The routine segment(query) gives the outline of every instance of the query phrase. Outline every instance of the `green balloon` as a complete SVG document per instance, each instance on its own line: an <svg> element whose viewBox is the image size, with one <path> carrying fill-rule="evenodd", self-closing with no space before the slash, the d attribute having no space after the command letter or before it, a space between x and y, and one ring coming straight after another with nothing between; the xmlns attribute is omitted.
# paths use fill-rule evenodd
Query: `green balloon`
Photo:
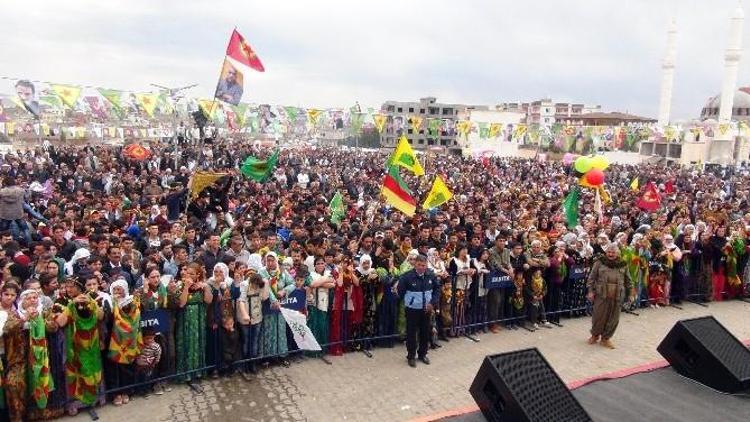
<svg viewBox="0 0 750 422"><path fill-rule="evenodd" d="M580 156L582 157L577 158L575 162L574 163L574 167L577 172L581 173L585 173L589 171L592 167L591 159L589 157L585 156Z"/></svg>

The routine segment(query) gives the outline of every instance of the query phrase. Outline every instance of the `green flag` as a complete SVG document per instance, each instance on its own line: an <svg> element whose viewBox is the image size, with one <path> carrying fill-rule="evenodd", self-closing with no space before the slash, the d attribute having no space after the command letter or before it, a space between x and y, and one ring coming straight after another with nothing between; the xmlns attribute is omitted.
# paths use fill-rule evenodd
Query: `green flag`
<svg viewBox="0 0 750 422"><path fill-rule="evenodd" d="M121 114L121 96L122 92L117 90L99 88L98 90L101 95L109 101L116 113Z"/></svg>
<svg viewBox="0 0 750 422"><path fill-rule="evenodd" d="M231 107L234 112L235 116L235 121L239 127L244 127L246 120L246 113L248 108L248 104L242 104L240 103Z"/></svg>
<svg viewBox="0 0 750 422"><path fill-rule="evenodd" d="M279 149L277 149L267 160L261 160L252 156L248 156L240 169L243 175L258 182L263 182L267 180L275 167L278 160Z"/></svg>
<svg viewBox="0 0 750 422"><path fill-rule="evenodd" d="M298 112L298 107L286 106L284 108L285 113L286 113L289 124L295 124L297 120Z"/></svg>
<svg viewBox="0 0 750 422"><path fill-rule="evenodd" d="M363 113L354 112L350 114L350 127L351 131L354 135L358 135L361 131L364 121L365 114Z"/></svg>
<svg viewBox="0 0 750 422"><path fill-rule="evenodd" d="M345 210L343 202L343 197L340 192L337 191L333 198L331 200L329 205L329 209L331 214L330 221L338 226L345 215Z"/></svg>
<svg viewBox="0 0 750 422"><path fill-rule="evenodd" d="M568 226L571 229L575 228L578 224L578 213L579 191L578 187L576 185L570 192L565 199L563 203L563 207Z"/></svg>

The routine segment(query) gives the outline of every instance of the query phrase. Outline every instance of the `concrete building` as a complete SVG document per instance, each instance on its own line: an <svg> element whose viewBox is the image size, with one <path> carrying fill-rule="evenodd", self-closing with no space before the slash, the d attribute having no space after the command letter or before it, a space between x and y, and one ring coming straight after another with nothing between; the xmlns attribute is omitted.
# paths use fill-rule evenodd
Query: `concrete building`
<svg viewBox="0 0 750 422"><path fill-rule="evenodd" d="M552 125L557 122L566 123L573 123L579 116L590 113L601 111L601 105L588 105L581 103L573 103L555 102L550 98L545 98L531 102L509 102L501 103L496 106L496 110L501 111L522 113L524 117L521 123L530 124Z"/></svg>
<svg viewBox="0 0 750 422"><path fill-rule="evenodd" d="M489 110L488 106L481 106L458 104L438 103L436 97L426 97L413 102L386 101L382 106L381 111L387 115L388 119L380 140L381 147L388 148L394 148L402 135L406 136L409 141L415 149L437 148L442 147L447 152L457 152L461 148L456 138L455 123L460 117L469 110ZM443 130L434 136L430 136L428 129L428 119L444 119ZM411 128L410 121L411 117L422 118L422 124L418 131Z"/></svg>

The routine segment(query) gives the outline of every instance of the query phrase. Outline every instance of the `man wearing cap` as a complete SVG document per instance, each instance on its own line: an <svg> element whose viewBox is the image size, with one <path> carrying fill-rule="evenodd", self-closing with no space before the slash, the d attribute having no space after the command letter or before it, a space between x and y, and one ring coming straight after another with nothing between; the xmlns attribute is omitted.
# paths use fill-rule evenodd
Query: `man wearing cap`
<svg viewBox="0 0 750 422"><path fill-rule="evenodd" d="M428 269L427 257L423 255L418 255L414 264L414 268L401 276L398 282L397 289L399 297L402 298L405 307L406 327L407 363L412 367L416 367L415 356L424 363L429 365L430 361L427 355L430 332L430 315L438 306L440 294L440 286L433 272Z"/></svg>

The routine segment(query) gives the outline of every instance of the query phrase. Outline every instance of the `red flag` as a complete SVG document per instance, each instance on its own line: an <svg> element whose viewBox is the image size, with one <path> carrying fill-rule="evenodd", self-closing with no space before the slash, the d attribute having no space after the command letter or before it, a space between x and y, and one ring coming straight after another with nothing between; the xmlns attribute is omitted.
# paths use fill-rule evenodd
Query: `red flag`
<svg viewBox="0 0 750 422"><path fill-rule="evenodd" d="M260 72L264 72L264 68L260 60L254 51L239 32L235 29L232 34L226 51L227 56L235 60L240 63Z"/></svg>
<svg viewBox="0 0 750 422"><path fill-rule="evenodd" d="M665 188L664 190L666 194L671 194L675 192L674 183L672 179L669 179L665 184Z"/></svg>
<svg viewBox="0 0 750 422"><path fill-rule="evenodd" d="M660 208L661 204L661 198L656 186L653 182L649 182L641 198L638 200L637 205L641 209L652 212Z"/></svg>

